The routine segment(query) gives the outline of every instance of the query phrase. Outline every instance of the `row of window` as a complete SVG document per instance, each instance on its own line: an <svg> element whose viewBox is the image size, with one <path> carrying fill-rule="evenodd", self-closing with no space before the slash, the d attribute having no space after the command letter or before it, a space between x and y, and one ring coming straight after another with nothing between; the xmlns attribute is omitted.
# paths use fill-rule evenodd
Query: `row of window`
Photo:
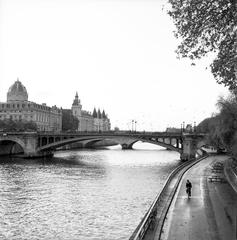
<svg viewBox="0 0 237 240"><path fill-rule="evenodd" d="M44 116L46 115L41 115L37 114L36 117L36 121L43 122L49 122L50 120L50 118L51 117ZM0 113L2 112L6 114L2 115L3 116L17 116L17 114L10 114L14 112L17 113L21 113L21 111L11 111L10 113L6 111L1 111L0 109ZM51 119L52 119L56 122L58 122L62 119L60 118L61 119L56 118L51 118ZM31 111L32 113L34 112L32 111ZM33 118L33 116L30 117ZM26 116L28 115L24 115ZM26 118L28 117L24 117Z"/></svg>
<svg viewBox="0 0 237 240"><path fill-rule="evenodd" d="M35 104L18 103L3 103L5 104L0 104L0 109L10 109L8 108L16 109L33 108L49 111L52 111L54 113L60 113L62 112L58 109L52 109L49 107L42 105L37 104L33 103Z"/></svg>
<svg viewBox="0 0 237 240"><path fill-rule="evenodd" d="M25 119L26 120L33 120L33 116L31 115L0 115L0 120L8 119L17 120Z"/></svg>
<svg viewBox="0 0 237 240"><path fill-rule="evenodd" d="M22 115L12 114L3 114L5 115L0 115L0 119L8 119L10 118L14 120L16 119L20 119L33 120L33 115L26 115L20 114ZM41 115L37 114L36 117L36 121L38 122L42 122L49 123L50 121L50 117L43 115ZM56 118L52 118L51 121L57 123L57 125L60 121L60 119Z"/></svg>
<svg viewBox="0 0 237 240"><path fill-rule="evenodd" d="M13 112L17 113L21 113L22 112L21 110L17 110L13 111L12 109L12 111L8 110L0 110L0 112L7 113L13 113ZM27 111L22 111L24 112L33 112L33 110L29 110Z"/></svg>
<svg viewBox="0 0 237 240"><path fill-rule="evenodd" d="M50 119L48 119L50 118L44 115L41 115L37 114L36 117L36 121L43 122L49 122Z"/></svg>
<svg viewBox="0 0 237 240"><path fill-rule="evenodd" d="M7 108L23 108L27 107L29 108L32 106L30 104L26 104L22 103L24 104L16 103L18 104L12 104L9 103L5 104L0 104L0 108L4 109Z"/></svg>
<svg viewBox="0 0 237 240"><path fill-rule="evenodd" d="M57 123L57 124L61 122L61 118L57 118L50 116L50 117L45 115L41 115L37 114L36 117L36 121L40 122L44 122L49 123L50 121L53 122Z"/></svg>

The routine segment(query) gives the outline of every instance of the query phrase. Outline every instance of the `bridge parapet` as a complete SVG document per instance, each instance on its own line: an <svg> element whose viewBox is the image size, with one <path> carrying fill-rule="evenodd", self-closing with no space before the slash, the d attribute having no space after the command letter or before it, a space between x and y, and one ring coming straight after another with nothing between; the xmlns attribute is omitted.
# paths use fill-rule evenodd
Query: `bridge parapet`
<svg viewBox="0 0 237 240"><path fill-rule="evenodd" d="M142 136L158 136L160 137L165 136L163 137L171 136L175 137L182 136L182 133L178 133L160 132L143 132L119 131L105 131L101 132L95 131L76 132L72 131L74 132L38 132L39 135L44 136L85 136L92 136L90 135L96 136L94 135L101 136L135 136L133 137Z"/></svg>

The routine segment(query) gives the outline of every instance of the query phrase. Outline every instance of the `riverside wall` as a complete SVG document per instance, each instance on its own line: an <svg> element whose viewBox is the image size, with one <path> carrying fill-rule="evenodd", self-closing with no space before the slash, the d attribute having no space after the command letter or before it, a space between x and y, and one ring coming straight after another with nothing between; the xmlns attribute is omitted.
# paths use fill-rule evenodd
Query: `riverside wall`
<svg viewBox="0 0 237 240"><path fill-rule="evenodd" d="M167 212L177 189L180 181L185 172L194 165L209 156L205 155L197 159L190 160L185 162L181 165L175 169L173 171L169 176L166 181L163 188L156 198L151 206L137 227L129 239L130 240L153 239L148 232L149 229L156 229L155 232L161 232Z"/></svg>

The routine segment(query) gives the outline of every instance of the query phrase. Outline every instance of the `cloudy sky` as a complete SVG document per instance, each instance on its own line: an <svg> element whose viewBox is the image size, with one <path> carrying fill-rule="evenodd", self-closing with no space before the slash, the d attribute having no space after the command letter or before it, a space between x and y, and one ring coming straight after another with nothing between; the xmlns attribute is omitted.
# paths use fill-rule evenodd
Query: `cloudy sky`
<svg viewBox="0 0 237 240"><path fill-rule="evenodd" d="M109 115L113 127L118 126L122 129L131 129L131 123L133 119L137 121L137 130L163 130L169 126L179 127L183 121L187 123L199 122L216 111L216 103L218 96L226 94L228 90L216 83L209 69L206 69L210 62L211 57L204 59L194 67L189 60L178 60L174 52L179 41L173 37L174 25L163 7L167 9L166 0L20 0L0 0L0 102L6 101L6 94L9 88L18 77L28 90L29 100L39 103L46 103L50 106L55 105L65 108L70 108L77 90L84 110L92 111L94 107L102 109Z"/></svg>

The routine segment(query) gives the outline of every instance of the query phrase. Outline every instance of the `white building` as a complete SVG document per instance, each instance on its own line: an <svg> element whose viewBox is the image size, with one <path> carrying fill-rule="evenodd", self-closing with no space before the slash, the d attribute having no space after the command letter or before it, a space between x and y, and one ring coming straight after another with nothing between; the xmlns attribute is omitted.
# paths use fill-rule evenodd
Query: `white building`
<svg viewBox="0 0 237 240"><path fill-rule="evenodd" d="M110 121L108 117L105 113L104 110L101 114L100 110L96 111L95 107L92 115L90 112L83 110L82 111L82 106L79 97L78 99L78 94L77 92L71 108L73 116L75 116L79 121L78 127L78 131L109 131L110 129Z"/></svg>
<svg viewBox="0 0 237 240"><path fill-rule="evenodd" d="M0 102L0 120L10 119L15 120L26 121L30 121L35 122L39 131L62 131L62 110L56 107L57 106L50 107L45 104L38 104L34 102L28 101L28 94L26 89L24 85L18 80L9 88L7 95L7 102Z"/></svg>

